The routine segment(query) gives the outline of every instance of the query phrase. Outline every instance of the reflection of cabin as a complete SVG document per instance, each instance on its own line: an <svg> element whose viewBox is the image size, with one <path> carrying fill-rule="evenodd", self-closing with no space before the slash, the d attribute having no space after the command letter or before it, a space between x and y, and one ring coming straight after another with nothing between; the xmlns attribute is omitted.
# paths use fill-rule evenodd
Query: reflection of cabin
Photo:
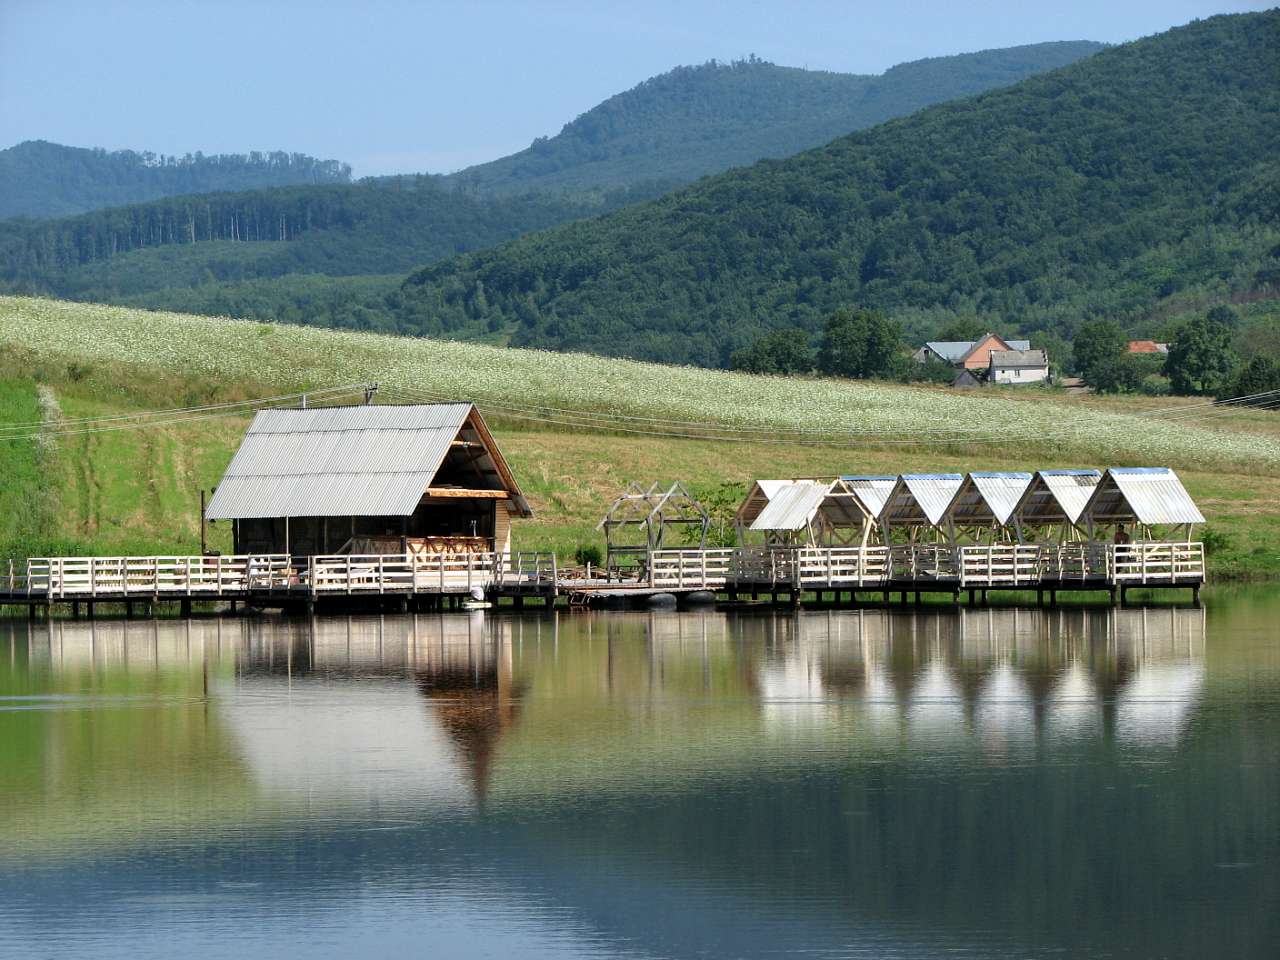
<svg viewBox="0 0 1280 960"><path fill-rule="evenodd" d="M235 554L288 553L299 556L341 553L509 552L511 518L532 515L528 505L479 412L469 403L262 410L258 412L208 506L207 519L232 521Z"/></svg>

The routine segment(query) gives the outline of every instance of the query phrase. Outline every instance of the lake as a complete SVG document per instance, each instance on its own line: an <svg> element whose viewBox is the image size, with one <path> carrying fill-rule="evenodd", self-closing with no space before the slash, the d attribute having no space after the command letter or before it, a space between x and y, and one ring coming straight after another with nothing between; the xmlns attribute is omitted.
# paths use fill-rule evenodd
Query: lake
<svg viewBox="0 0 1280 960"><path fill-rule="evenodd" d="M0 622L0 957L709 957L1273 957L1280 928L1280 589L1209 591L1204 607L640 612L476 613L408 616Z"/></svg>

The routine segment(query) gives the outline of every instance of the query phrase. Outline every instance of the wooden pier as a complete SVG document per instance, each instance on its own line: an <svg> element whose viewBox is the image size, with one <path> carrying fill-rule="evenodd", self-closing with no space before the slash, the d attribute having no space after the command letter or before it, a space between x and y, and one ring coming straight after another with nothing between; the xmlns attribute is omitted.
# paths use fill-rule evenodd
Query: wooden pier
<svg viewBox="0 0 1280 960"><path fill-rule="evenodd" d="M413 609L459 605L468 600L554 603L561 596L573 604L646 602L662 594L677 597L698 593L732 601L765 597L799 604L809 596L821 602L854 602L859 593L906 599L932 593L973 598L1002 590L1035 591L1041 599L1072 591L1102 591L1121 601L1129 588L1183 588L1196 596L1205 579L1204 550L1200 542L1085 543L1044 545L1011 544L955 546L932 544L855 547L772 547L653 550L646 555L638 576L593 578L561 572L550 553L375 554L290 557L286 555L34 558L9 567L7 581L0 583L0 604L49 608L56 604L81 605L179 603L188 611L192 602L224 601L266 607L362 606Z"/></svg>

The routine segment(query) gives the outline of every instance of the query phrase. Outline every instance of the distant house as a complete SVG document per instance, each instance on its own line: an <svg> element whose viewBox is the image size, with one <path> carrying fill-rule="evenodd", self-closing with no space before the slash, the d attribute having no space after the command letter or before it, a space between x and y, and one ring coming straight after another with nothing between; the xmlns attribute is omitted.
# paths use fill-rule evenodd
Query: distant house
<svg viewBox="0 0 1280 960"><path fill-rule="evenodd" d="M989 333L975 341L934 341L928 342L913 354L913 359L921 363L938 361L966 369L980 371L988 369L991 350L1011 350L1024 351L1030 349L1030 340L1006 340L992 333Z"/></svg>
<svg viewBox="0 0 1280 960"><path fill-rule="evenodd" d="M1168 344L1149 340L1132 340L1128 342L1127 352L1130 354L1167 354L1169 349Z"/></svg>
<svg viewBox="0 0 1280 960"><path fill-rule="evenodd" d="M1022 384L1046 381L1049 377L1049 369L1046 350L1022 350L994 351L990 353L987 377L989 383L1006 384Z"/></svg>

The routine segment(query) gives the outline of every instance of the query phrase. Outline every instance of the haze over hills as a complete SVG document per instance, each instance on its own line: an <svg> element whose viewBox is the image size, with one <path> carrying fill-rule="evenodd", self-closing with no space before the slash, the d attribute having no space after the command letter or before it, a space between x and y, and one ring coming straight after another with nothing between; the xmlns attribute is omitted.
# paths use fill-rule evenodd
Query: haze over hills
<svg viewBox="0 0 1280 960"><path fill-rule="evenodd" d="M573 192L630 185L652 179L683 182L766 158L785 157L928 105L1007 85L1098 52L1105 45L1088 41L1065 41L1013 47L902 63L879 75L842 74L779 66L753 57L743 61L676 68L606 100L569 123L554 137L540 138L524 151L458 172L446 179L459 187L494 192L555 189Z"/></svg>
<svg viewBox="0 0 1280 960"><path fill-rule="evenodd" d="M757 61L676 69L607 101L566 126L560 135L516 155L448 177L381 177L353 184L175 197L36 224L0 223L0 286L8 290L197 311L422 333L433 329L431 323L402 327L381 294L395 289L387 274L404 273L433 261L496 244L520 234L658 196L691 178L765 156L784 154L917 107L996 86L1092 53L1101 44L1065 41L913 62L874 77L804 71ZM322 279L317 275L379 277L347 283Z"/></svg>
<svg viewBox="0 0 1280 960"><path fill-rule="evenodd" d="M159 156L152 153L79 148L42 141L26 141L0 151L0 217L59 217L166 196L229 190L242 190L299 184L345 183L351 179L351 167L336 160L321 160L298 153L277 152L222 155Z"/></svg>
<svg viewBox="0 0 1280 960"><path fill-rule="evenodd" d="M1257 14L1216 17L1116 48L1009 88L930 108L789 159L766 161L708 179L658 200L425 268L410 279L394 305L402 328L430 323L457 337L507 330L514 344L715 366L768 329L795 326L814 332L835 307L852 304L876 307L934 326L954 316L978 316L1007 329L1070 331L1079 318L1103 314L1134 325L1170 299L1276 295L1280 269L1280 10Z"/></svg>

